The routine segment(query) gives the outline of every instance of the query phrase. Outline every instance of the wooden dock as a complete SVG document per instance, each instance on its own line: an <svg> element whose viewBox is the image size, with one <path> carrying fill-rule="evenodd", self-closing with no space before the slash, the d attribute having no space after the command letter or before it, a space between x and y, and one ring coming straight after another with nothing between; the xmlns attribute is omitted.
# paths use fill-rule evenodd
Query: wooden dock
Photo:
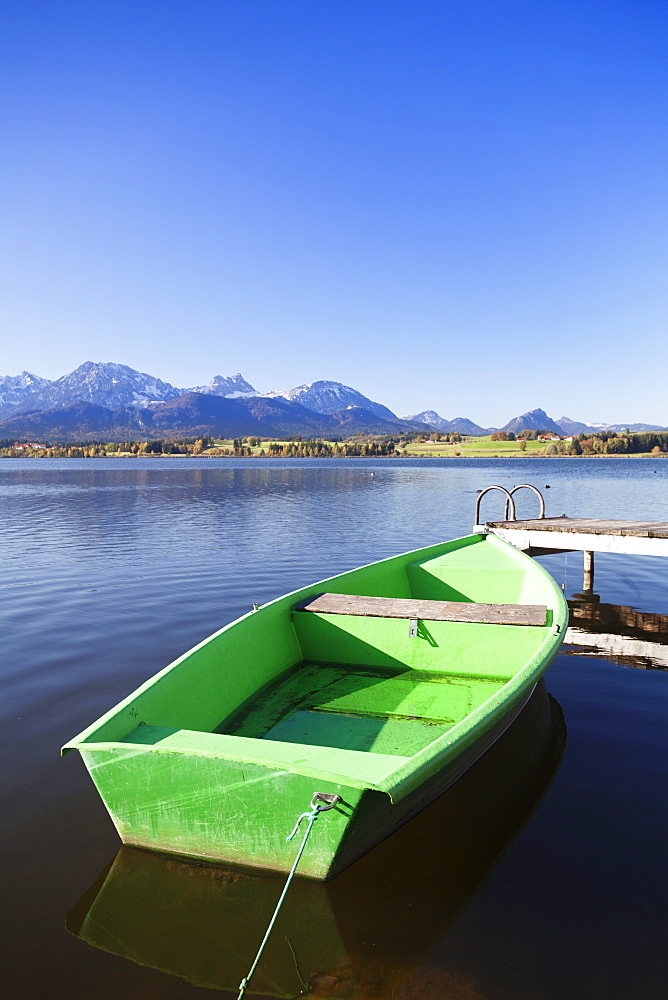
<svg viewBox="0 0 668 1000"><path fill-rule="evenodd" d="M545 517L545 499L538 488L530 484L521 484L508 490L495 484L480 491L476 502L474 532L494 534L530 555L535 556L572 551L584 551L584 593L591 593L593 589L594 567L594 552L600 552L636 555L668 556L668 521L626 520L560 517ZM526 488L538 497L540 505L540 517L532 519L516 519L513 495ZM505 498L504 520L480 522L480 506L482 498L491 491L501 492Z"/></svg>
<svg viewBox="0 0 668 1000"><path fill-rule="evenodd" d="M563 516L528 520L490 521L475 527L495 534L531 555L540 555L563 551L608 552L643 555L668 556L668 521L661 522L575 518Z"/></svg>

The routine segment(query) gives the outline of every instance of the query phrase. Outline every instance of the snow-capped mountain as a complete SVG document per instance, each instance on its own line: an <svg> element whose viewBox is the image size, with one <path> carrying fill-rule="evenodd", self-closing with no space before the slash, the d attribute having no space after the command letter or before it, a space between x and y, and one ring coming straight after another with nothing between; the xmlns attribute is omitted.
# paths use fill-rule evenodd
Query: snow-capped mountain
<svg viewBox="0 0 668 1000"><path fill-rule="evenodd" d="M371 400L353 388L334 381L321 380L284 391L274 391L262 394L269 398L281 397L294 401L307 408L323 414L332 414L349 407L359 407L377 416L385 419L396 420L396 415L386 407Z"/></svg>
<svg viewBox="0 0 668 1000"><path fill-rule="evenodd" d="M588 429L595 432L606 431L619 433L627 430L632 433L662 431L666 431L668 428L659 425L644 423L618 423L614 424L598 423L592 423Z"/></svg>
<svg viewBox="0 0 668 1000"><path fill-rule="evenodd" d="M566 416L562 416L556 420L557 425L559 426L563 435L577 435L581 433L587 433L591 431L591 427L588 425L582 422L574 420Z"/></svg>
<svg viewBox="0 0 668 1000"><path fill-rule="evenodd" d="M88 361L70 373L47 385L32 395L19 409L25 412L26 408L44 410L57 406L68 405L77 401L83 401L111 408L127 405L140 406L155 401L162 401L181 396L183 391L153 376L139 372L127 366L113 363L97 363Z"/></svg>
<svg viewBox="0 0 668 1000"><path fill-rule="evenodd" d="M404 416L402 419L409 421L418 421L426 424L443 433L458 433L473 436L480 436L487 433L487 429L483 428L467 418L457 417L451 420L447 420L439 415L435 410L426 410L416 414Z"/></svg>
<svg viewBox="0 0 668 1000"><path fill-rule="evenodd" d="M404 416L403 419L407 420L423 422L439 430L443 430L448 422L445 418L441 417L435 410L425 410L418 413Z"/></svg>
<svg viewBox="0 0 668 1000"><path fill-rule="evenodd" d="M258 391L249 383L244 379L240 372L235 375L227 378L218 374L206 385L204 385L182 390L183 393L194 392L232 398L250 397L259 395Z"/></svg>
<svg viewBox="0 0 668 1000"><path fill-rule="evenodd" d="M34 395L50 385L50 380L35 375L27 371L23 371L19 376L0 376L0 417L31 399Z"/></svg>
<svg viewBox="0 0 668 1000"><path fill-rule="evenodd" d="M562 430L563 434L572 435L583 434L605 431L619 433L627 430L632 433L664 431L668 429L664 426L654 424L642 423L617 423L613 424L601 423L594 423L588 424L573 420L568 417L564 416L557 419L556 422Z"/></svg>
<svg viewBox="0 0 668 1000"><path fill-rule="evenodd" d="M405 430L453 432L474 436L490 433L497 428L483 428L467 418L458 417L448 421L432 409L399 418L387 407L370 399L354 388L335 381L321 380L286 390L260 394L240 373L230 376L215 375L207 385L183 389L125 365L113 363L96 363L88 361L70 373L52 381L25 371L15 376L0 376L0 420L85 404L113 410L129 407L141 410L154 404L165 404L190 394L241 403L248 403L262 410L262 400L295 404L298 410L282 415L277 424L275 411L256 418L263 421L271 419L271 426L290 427L289 434L302 422L304 433L324 433L326 423L331 432L334 426L322 421L316 426L308 413L334 418L340 434L342 426L368 427L366 433L392 433ZM560 434L589 433L599 431L621 432L628 427L631 432L667 430L655 424L585 424L564 416L555 421L541 409L534 409L508 422L502 429L506 431L545 430ZM73 419L81 429L85 422L82 409ZM16 427L7 425L7 433L19 433ZM192 399L183 413L194 411ZM202 418L204 425L209 418L207 409ZM137 416L130 413L128 428ZM249 424L249 434L256 431L255 425ZM36 429L24 433L38 433Z"/></svg>

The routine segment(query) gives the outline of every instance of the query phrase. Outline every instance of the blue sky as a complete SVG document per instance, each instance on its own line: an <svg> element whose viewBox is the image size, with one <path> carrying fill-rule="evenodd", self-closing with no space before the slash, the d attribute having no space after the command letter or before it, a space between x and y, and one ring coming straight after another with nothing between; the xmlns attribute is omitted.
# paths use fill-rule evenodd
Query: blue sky
<svg viewBox="0 0 668 1000"><path fill-rule="evenodd" d="M328 378L352 385L401 414L432 407L449 419L462 414L488 426L540 405L553 417L668 423L666 376L666 43L668 11L660 0L458 0L416 3L387 0L199 0L125 3L23 2L4 8L1 62L5 154L0 170L3 199L0 375L27 369L54 379L86 360L119 361L184 387L240 371L262 391Z"/></svg>

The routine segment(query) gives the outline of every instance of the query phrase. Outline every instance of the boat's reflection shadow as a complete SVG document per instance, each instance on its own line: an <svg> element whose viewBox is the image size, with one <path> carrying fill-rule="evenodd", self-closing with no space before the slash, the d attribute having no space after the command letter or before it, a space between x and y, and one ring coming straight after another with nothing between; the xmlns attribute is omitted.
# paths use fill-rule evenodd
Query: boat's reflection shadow
<svg viewBox="0 0 668 1000"><path fill-rule="evenodd" d="M506 734L452 788L411 821L330 883L295 880L248 993L283 998L306 996L366 1000L414 995L408 984L422 960L488 876L495 862L531 815L558 768L566 739L562 713L541 682L523 712ZM124 847L68 915L67 928L89 944L204 986L233 992L251 964L285 880L283 876L182 861L166 856ZM426 1000L445 1000L447 973L432 969L418 994Z"/></svg>

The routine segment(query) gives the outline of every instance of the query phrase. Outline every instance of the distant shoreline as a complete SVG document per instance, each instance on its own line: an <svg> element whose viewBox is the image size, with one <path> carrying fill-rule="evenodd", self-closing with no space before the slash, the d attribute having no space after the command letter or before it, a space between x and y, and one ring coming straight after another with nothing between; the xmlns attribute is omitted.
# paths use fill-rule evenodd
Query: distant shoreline
<svg viewBox="0 0 668 1000"><path fill-rule="evenodd" d="M528 453L492 454L479 453L437 455L416 453L384 455L279 455L267 453L240 456L230 455L150 453L115 453L88 455L48 455L25 452L21 454L0 455L0 460L7 459L23 460L27 459L54 460L139 459L200 459L213 460L266 459L270 460L313 459L337 459L395 460L399 459L445 461L456 459L471 459L526 460L542 458L557 459L668 459L668 453L614 453L579 455L545 454L536 451Z"/></svg>
<svg viewBox="0 0 668 1000"><path fill-rule="evenodd" d="M122 458L147 457L262 458L493 458L499 459L547 457L660 457L668 455L668 432L660 432L583 435L560 438L549 433L532 430L514 434L502 432L480 436L466 436L459 433L403 436L353 436L346 439L308 438L301 436L277 438L250 436L226 438L203 434L192 436L112 440L94 439L57 443L32 439L0 439L0 457L73 458L117 457Z"/></svg>

